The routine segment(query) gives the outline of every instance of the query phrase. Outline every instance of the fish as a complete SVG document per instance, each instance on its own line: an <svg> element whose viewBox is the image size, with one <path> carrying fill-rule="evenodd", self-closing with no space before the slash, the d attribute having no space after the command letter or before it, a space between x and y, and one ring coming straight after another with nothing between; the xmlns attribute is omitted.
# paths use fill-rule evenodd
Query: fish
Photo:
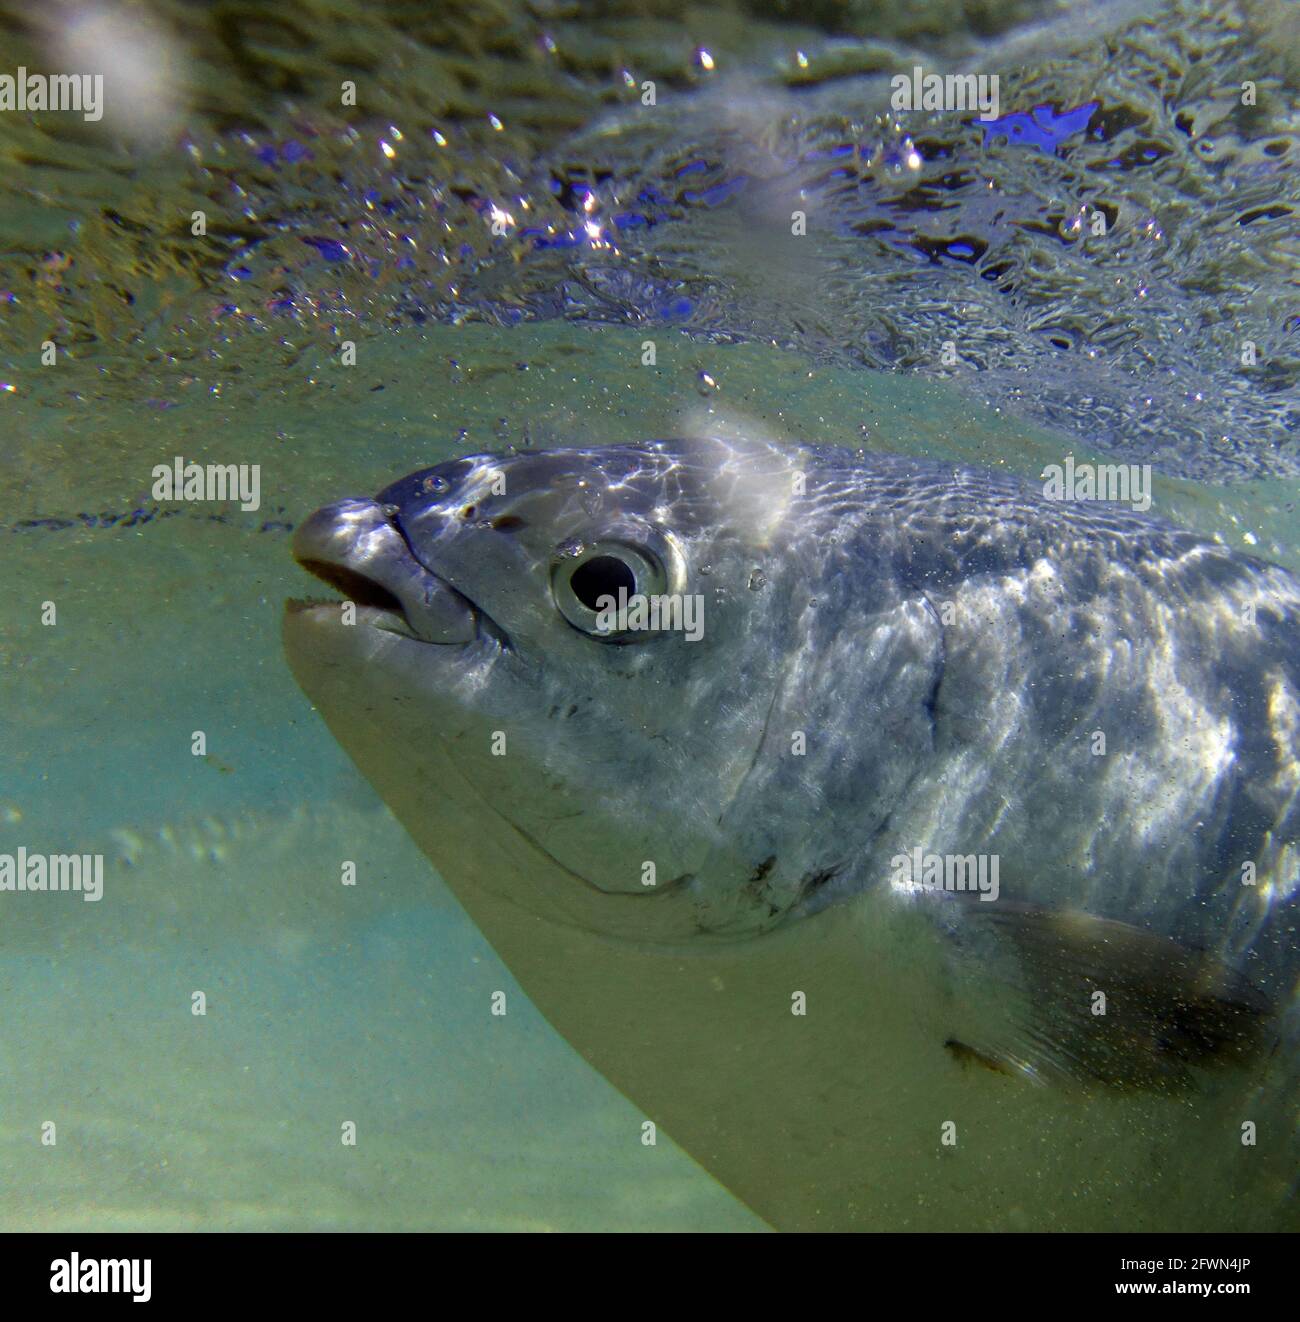
<svg viewBox="0 0 1300 1322"><path fill-rule="evenodd" d="M719 435L461 457L416 471L369 498L340 499L314 512L294 532L295 559L343 598L288 601L282 639L297 684L551 1025L647 1119L777 1230L1295 1228L1297 892L1300 887L1300 583L1285 569L1115 503L1058 500L1008 474L821 443ZM683 628L685 600L694 600L699 628Z"/></svg>

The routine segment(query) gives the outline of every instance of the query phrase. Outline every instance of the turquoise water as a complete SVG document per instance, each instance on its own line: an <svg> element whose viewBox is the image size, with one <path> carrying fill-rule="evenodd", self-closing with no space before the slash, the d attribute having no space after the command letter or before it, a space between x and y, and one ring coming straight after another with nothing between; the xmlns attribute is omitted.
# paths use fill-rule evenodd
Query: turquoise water
<svg viewBox="0 0 1300 1322"><path fill-rule="evenodd" d="M763 1229L763 1224L666 1138L644 1147L639 1113L552 1031L312 711L283 664L278 633L283 598L311 590L289 554L290 528L317 506L470 450L631 440L712 425L976 463L1032 477L1067 454L1155 463L1156 513L1298 570L1296 386L1294 112L1300 49L1279 5L1013 7L991 32L956 6L722 6L679 19L674 6L596 7L548 24L511 5L490 20L453 5L401 32L359 9L320 47L309 4L240 20L237 40L182 5L145 11L173 58L144 125L0 112L0 381L0 570L0 848L104 855L104 897L1 895L0 1227ZM882 125L882 72L920 59L1003 70L1008 107L1099 98L1115 111L1105 139L1043 151L993 144L957 121ZM962 189L920 197L869 151L854 161L880 188L851 195L818 154L851 137L886 152L928 142L927 177L969 166L999 180L1007 215L992 216ZM151 469L175 457L261 465L261 510L154 499ZM1090 261L1052 232L1090 177L1098 200L1160 219L1166 249L1122 226L1116 252ZM772 266L769 220L802 191L836 220L786 269ZM49 67L57 31L0 15L0 66ZM533 246L520 199L552 237L632 211L653 222L583 246ZM655 128L627 127L626 68L654 76L671 95ZM1258 111L1238 116L1222 47L1267 89ZM980 260L918 258L955 208L946 244L969 240ZM363 98L354 112L331 100L338 76L362 68ZM519 212L505 236L491 235L489 205ZM1239 371L1241 339L1258 342L1262 367ZM936 346L953 335L962 363L945 367ZM338 859L357 862L358 885L339 885ZM498 989L513 1007L503 1020L484 1008Z"/></svg>

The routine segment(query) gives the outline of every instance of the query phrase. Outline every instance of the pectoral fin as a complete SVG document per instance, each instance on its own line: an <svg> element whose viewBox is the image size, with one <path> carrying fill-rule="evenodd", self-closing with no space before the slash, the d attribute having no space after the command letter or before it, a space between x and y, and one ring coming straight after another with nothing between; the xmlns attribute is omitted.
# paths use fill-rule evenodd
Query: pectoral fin
<svg viewBox="0 0 1300 1322"><path fill-rule="evenodd" d="M987 990L989 971L1008 984L1011 995L997 1013L975 1018L950 1039L953 1055L1040 1082L1097 1083L1120 1088L1184 1089L1192 1083L1195 1070L1247 1062L1267 1043L1271 1004L1244 977L1214 957L1131 925L1085 914L997 902L988 904L965 904L966 955L977 954Z"/></svg>

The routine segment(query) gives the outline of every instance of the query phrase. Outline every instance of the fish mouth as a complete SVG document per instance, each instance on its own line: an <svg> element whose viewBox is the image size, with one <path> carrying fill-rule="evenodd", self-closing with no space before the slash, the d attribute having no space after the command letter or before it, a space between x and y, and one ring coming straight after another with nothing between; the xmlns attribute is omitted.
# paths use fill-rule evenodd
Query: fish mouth
<svg viewBox="0 0 1300 1322"><path fill-rule="evenodd" d="M338 623L378 629L418 643L441 646L466 646L486 632L498 632L473 603L417 560L396 517L396 507L373 500L346 499L317 510L294 532L293 555L302 567L341 594L342 600L297 597L286 602L287 615L310 615L323 620L338 616ZM355 608L354 620L343 619L343 607L350 602Z"/></svg>

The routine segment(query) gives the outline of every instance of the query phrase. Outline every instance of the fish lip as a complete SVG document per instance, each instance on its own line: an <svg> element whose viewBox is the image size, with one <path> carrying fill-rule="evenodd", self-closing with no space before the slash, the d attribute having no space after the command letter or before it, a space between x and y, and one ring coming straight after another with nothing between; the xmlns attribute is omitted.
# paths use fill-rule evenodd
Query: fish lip
<svg viewBox="0 0 1300 1322"><path fill-rule="evenodd" d="M415 643L443 647L465 647L487 636L504 645L505 636L477 605L431 570L415 555L396 516L396 509L375 500L348 498L316 510L295 531L292 550L299 565L344 595L342 600L290 598L285 604L285 616L310 615L318 622L325 622L349 600L355 606L355 617L347 624L381 630Z"/></svg>
<svg viewBox="0 0 1300 1322"><path fill-rule="evenodd" d="M355 619L352 627L363 627L383 631L412 642L427 646L452 646L452 644L440 644L418 637L412 630L404 615L399 612L355 604ZM284 603L285 618L312 617L318 622L333 622L342 626L342 620L331 621L329 616L342 614L343 599L311 598L287 598Z"/></svg>

